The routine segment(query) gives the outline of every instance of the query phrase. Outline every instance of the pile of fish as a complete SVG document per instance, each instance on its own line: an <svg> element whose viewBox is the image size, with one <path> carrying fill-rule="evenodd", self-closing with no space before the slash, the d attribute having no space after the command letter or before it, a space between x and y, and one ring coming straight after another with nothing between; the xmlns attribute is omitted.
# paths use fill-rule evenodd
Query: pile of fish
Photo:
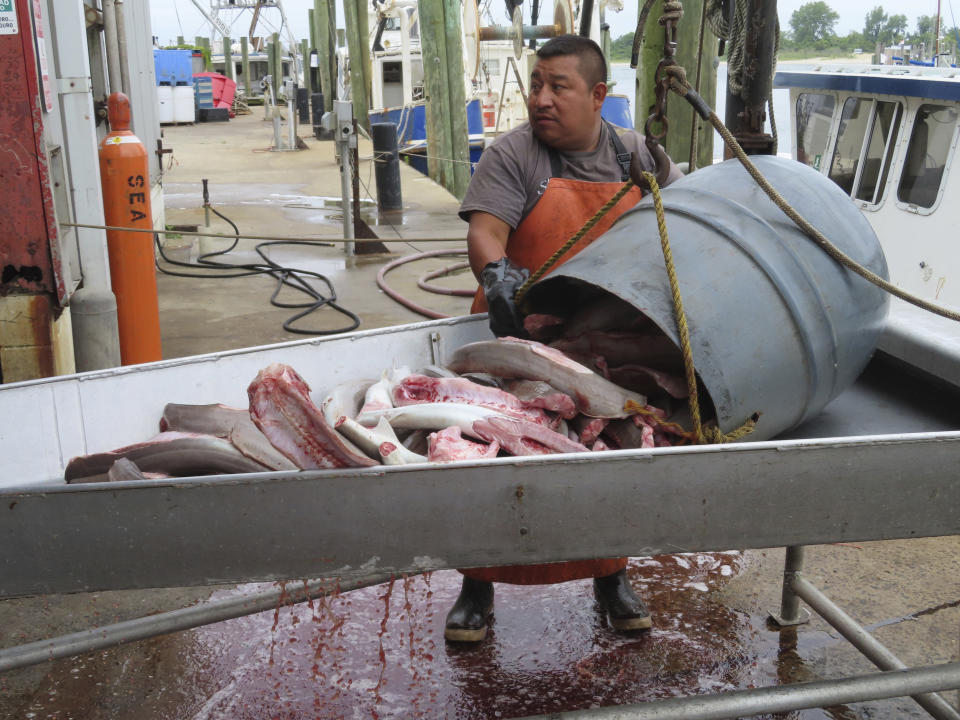
<svg viewBox="0 0 960 720"><path fill-rule="evenodd" d="M476 342L457 349L445 367L429 366L416 373L402 366L386 370L379 381L351 382L333 388L318 405L311 398L310 387L293 368L276 362L261 370L248 387L249 409L212 405L167 404L160 419L160 434L142 443L70 460L65 472L66 482L78 482L322 468L343 468L489 458L503 454L518 456L686 444L689 435L668 418L670 402L687 394L682 379L676 373L677 349L659 333L612 313L612 307L593 308L592 328L583 329L584 320L574 316L558 322L547 315L528 316L527 332L551 343L513 338ZM655 397L660 407L649 404L648 395Z"/></svg>

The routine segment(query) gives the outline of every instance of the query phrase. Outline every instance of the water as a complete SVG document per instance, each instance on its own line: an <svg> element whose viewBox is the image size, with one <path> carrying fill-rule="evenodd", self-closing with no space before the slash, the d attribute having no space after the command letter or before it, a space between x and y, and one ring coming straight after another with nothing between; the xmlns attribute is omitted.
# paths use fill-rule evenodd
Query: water
<svg viewBox="0 0 960 720"><path fill-rule="evenodd" d="M789 89L774 89L773 94L774 110L779 138L779 152L789 153L790 117ZM612 78L616 83L613 92L629 97L632 113L635 107L635 70L625 63L613 63L612 68ZM705 97L706 101L713 107L720 118L724 120L725 110L725 91L727 80L727 64L723 61L718 68L717 86L718 90L716 98ZM722 159L723 143L718 133L714 132L713 156L715 160ZM769 118L766 124L766 131L771 132Z"/></svg>

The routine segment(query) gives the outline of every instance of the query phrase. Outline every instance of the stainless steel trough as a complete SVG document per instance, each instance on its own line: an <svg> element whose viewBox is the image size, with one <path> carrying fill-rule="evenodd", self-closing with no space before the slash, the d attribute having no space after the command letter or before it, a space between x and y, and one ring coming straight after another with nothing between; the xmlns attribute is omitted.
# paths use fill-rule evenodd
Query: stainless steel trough
<svg viewBox="0 0 960 720"><path fill-rule="evenodd" d="M112 448L150 436L166 402L245 404L245 387L262 366L279 360L295 367L321 396L334 382L376 375L391 361L412 365L442 362L456 346L489 336L484 317L470 317L250 349L8 386L0 388L0 412L16 421L0 428L0 596L308 578L370 579L444 568L698 550L765 547L960 534L960 484L955 480L960 450L960 420L947 403L896 403L886 379L858 384L835 400L825 414L793 431L793 438L733 445L608 452L340 471L277 473L70 486L62 484L63 466L72 455ZM838 682L835 693L823 694L823 688L796 689L792 707L843 696L847 684L870 696L956 687L956 668L945 665L935 681L927 674ZM69 637L32 648L0 650L0 667L12 667L97 646ZM157 615L135 633L94 631L94 643L172 630L179 621ZM655 717L694 717L686 706ZM198 613L204 622L236 615L232 614Z"/></svg>

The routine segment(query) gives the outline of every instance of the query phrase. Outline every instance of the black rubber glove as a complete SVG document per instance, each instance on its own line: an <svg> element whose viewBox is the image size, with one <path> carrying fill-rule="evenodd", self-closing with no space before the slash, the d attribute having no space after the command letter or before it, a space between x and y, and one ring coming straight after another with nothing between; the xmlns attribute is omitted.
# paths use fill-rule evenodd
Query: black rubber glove
<svg viewBox="0 0 960 720"><path fill-rule="evenodd" d="M489 321L491 330L496 337L510 336L526 338L522 315L514 300L515 293L530 275L529 271L514 264L508 258L504 257L486 265L480 273L480 282L488 305Z"/></svg>

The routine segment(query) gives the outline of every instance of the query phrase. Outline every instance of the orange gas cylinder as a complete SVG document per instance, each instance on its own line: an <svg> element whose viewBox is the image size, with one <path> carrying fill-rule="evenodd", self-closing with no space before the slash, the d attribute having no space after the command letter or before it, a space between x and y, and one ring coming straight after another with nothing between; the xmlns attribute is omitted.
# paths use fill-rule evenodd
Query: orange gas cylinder
<svg viewBox="0 0 960 720"><path fill-rule="evenodd" d="M158 296L152 234L119 230L107 230L107 237L112 289L116 297L120 347L122 364L127 365L162 360L159 321ZM130 103L123 93L112 93L108 99L108 117L111 131L100 144L99 157L105 217L107 226L152 229L148 155L142 143L130 130Z"/></svg>

